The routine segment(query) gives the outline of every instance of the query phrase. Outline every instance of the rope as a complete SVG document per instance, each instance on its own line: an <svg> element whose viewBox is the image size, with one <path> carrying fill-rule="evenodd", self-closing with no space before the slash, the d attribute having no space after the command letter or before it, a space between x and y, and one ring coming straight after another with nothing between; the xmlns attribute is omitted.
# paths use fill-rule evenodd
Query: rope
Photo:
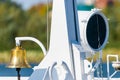
<svg viewBox="0 0 120 80"><path fill-rule="evenodd" d="M98 48L101 46L100 41L100 36L99 29L99 25L98 16L96 14L97 22L97 26L98 38Z"/></svg>
<svg viewBox="0 0 120 80"><path fill-rule="evenodd" d="M99 51L99 59L100 63L98 68L97 71L97 76L103 80L103 76L102 63L102 51ZM98 15L96 15L97 21L97 26L98 38L98 48L101 46L100 41L100 34L99 29L100 25L99 27Z"/></svg>
<svg viewBox="0 0 120 80"><path fill-rule="evenodd" d="M49 44L49 0L47 0L47 50L48 52Z"/></svg>

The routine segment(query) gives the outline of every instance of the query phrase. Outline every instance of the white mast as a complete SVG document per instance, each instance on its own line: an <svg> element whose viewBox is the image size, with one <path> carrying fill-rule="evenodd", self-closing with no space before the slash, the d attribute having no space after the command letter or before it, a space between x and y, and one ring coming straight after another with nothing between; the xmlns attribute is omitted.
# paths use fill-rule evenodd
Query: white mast
<svg viewBox="0 0 120 80"><path fill-rule="evenodd" d="M68 68L67 72L71 71L70 72L68 76L70 77L68 78L72 77L71 80L73 79L75 75L74 64L72 47L72 43L75 42L79 43L79 34L78 30L79 30L77 17L76 6L76 0L53 0L53 4L52 17L51 27L50 42L50 46L49 50L47 54L40 64L34 68L36 72L33 72L32 77L31 75L30 80L34 80L34 78L41 76L35 75L43 71L42 69L45 69L45 73L41 75L44 75L45 77L38 79L36 80L40 80L43 79L43 80L49 77L49 75L45 74L46 72L49 73L49 69L53 64L57 63L62 65L62 63L64 63L63 65L67 64L66 65L67 70ZM59 77L58 80L62 79L59 76L61 75L57 76ZM54 72L53 74L55 74ZM57 79L56 77L55 79Z"/></svg>

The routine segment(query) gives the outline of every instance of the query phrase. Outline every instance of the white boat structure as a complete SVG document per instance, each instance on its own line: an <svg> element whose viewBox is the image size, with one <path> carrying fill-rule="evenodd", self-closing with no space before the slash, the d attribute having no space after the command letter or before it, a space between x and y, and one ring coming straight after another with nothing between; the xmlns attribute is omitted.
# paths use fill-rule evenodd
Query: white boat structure
<svg viewBox="0 0 120 80"><path fill-rule="evenodd" d="M108 22L107 18L104 15L101 11L101 10L95 8L90 11L78 11L76 7L76 0L53 0L52 20L51 25L50 44L49 49L47 52L46 50L40 41L32 37L16 37L16 46L17 46L21 45L21 41L25 41L28 40L36 42L42 49L45 56L43 60L39 63L39 65L34 67L33 70L34 70L30 77L21 77L21 80L120 80L120 78L111 78L119 71L120 63L119 65L118 55L108 55L107 58L107 70L108 76L107 78L103 78L101 71L102 71L101 67L102 59L102 51L105 46L107 42L109 33ZM111 75L110 76L109 65L109 59L110 57L115 57L116 59L117 60L113 63L113 67L116 69L115 72ZM96 65L92 65L93 61L90 61L86 58L93 57L96 53L100 54L99 55L98 59L95 64ZM15 80L18 78L14 77L0 77L0 80ZM97 69L98 71L98 77L94 77L94 73Z"/></svg>

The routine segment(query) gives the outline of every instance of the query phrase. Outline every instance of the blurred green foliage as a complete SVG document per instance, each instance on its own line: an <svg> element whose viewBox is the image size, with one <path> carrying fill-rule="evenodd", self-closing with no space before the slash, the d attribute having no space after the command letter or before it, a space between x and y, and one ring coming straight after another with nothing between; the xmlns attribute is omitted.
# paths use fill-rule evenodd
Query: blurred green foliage
<svg viewBox="0 0 120 80"><path fill-rule="evenodd" d="M109 44L106 46L109 48L120 48L120 1L116 0L116 1L113 2L115 3L108 5L104 10L103 8L103 12L109 20L108 19L109 25Z"/></svg>
<svg viewBox="0 0 120 80"><path fill-rule="evenodd" d="M39 6L34 6L29 10L26 11L21 8L21 6L16 4L17 3L10 2L10 0L5 0L7 1L2 0L1 2L0 0L0 51L5 50L9 50L15 46L15 37L22 36L29 36L34 37L38 39L46 46L47 46L47 18L46 14L47 10L47 6L42 4L38 5ZM119 2L116 0L113 5L108 5L108 7L104 9L103 8L103 13L110 19L109 22L109 32L110 30L109 37L109 45L108 43L107 48L111 48L112 47L116 48L120 48L120 9L120 2ZM28 49L40 49L38 45L32 42L26 41L22 43L22 46ZM50 6L48 10L51 11L52 7ZM50 29L50 24L49 27Z"/></svg>
<svg viewBox="0 0 120 80"><path fill-rule="evenodd" d="M7 1L0 1L0 51L3 50L9 50L15 46L15 37L20 36L31 36L36 38L40 40L45 46L47 45L46 42L47 41L46 36L47 34L46 33L47 29L46 31L46 24L47 26L46 21L47 21L46 14L46 9L47 9L45 5L41 5L46 8L44 10L44 15L41 16L39 10L40 9L35 7L31 9L26 11L22 10L21 6L9 1L9 0ZM32 43L28 41L29 42L25 42L21 43L25 45L23 46L30 49L35 49L39 46L34 43Z"/></svg>

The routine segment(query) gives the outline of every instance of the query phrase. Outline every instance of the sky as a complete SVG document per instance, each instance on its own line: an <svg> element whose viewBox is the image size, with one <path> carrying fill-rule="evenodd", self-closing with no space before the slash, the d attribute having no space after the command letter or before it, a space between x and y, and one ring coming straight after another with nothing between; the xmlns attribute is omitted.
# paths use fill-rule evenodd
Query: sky
<svg viewBox="0 0 120 80"><path fill-rule="evenodd" d="M30 8L34 5L41 3L47 3L49 1L53 1L51 0L12 0L12 1L17 3L18 4L22 5L22 7L24 10L28 10ZM90 0L77 0L78 3L82 3L92 1Z"/></svg>
<svg viewBox="0 0 120 80"><path fill-rule="evenodd" d="M22 5L22 8L25 10L29 9L31 6L41 3L47 3L47 0L12 0L12 1L17 3L18 4ZM52 0L48 0L50 1Z"/></svg>

